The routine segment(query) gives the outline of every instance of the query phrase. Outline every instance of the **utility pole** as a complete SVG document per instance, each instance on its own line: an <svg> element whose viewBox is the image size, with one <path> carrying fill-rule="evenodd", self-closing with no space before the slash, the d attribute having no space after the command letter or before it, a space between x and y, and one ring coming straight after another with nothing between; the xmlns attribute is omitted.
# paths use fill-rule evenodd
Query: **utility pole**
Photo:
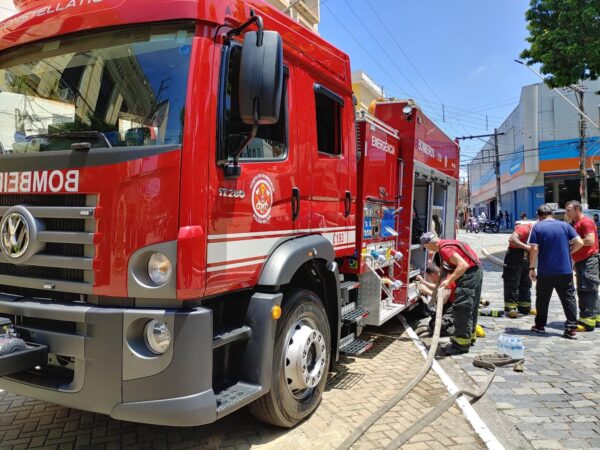
<svg viewBox="0 0 600 450"><path fill-rule="evenodd" d="M455 138L456 141L468 139L482 138L489 137L494 137L494 148L495 158L494 167L496 178L496 209L497 209L495 218L502 209L501 200L501 182L500 165L499 152L498 137L506 134L503 132L499 134L496 127L493 134L489 134L473 136L467 136L459 137ZM470 191L470 185L471 181L470 176L470 172L468 169L469 177L469 193Z"/></svg>
<svg viewBox="0 0 600 450"><path fill-rule="evenodd" d="M578 120L579 142L578 146L579 152L580 189L580 193L582 208L587 209L589 205L588 204L587 167L587 158L585 141L586 137L586 124L584 120L585 111L584 110L584 92L582 88L578 86L572 86L572 89L575 91L579 110Z"/></svg>
<svg viewBox="0 0 600 450"><path fill-rule="evenodd" d="M500 162L499 155L498 136L497 127L494 130L494 140L495 162L496 186L496 203L497 209L495 217L498 217L498 213L502 211L501 198L501 183Z"/></svg>

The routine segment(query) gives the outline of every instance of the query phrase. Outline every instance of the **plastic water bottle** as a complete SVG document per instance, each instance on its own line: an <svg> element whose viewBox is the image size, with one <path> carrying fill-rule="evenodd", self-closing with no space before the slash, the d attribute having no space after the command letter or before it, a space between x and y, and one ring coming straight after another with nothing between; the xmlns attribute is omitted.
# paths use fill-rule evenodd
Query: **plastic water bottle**
<svg viewBox="0 0 600 450"><path fill-rule="evenodd" d="M521 338L515 337L514 336L511 340L511 357L516 360L525 358L524 357L524 346Z"/></svg>
<svg viewBox="0 0 600 450"><path fill-rule="evenodd" d="M506 345L506 338L504 335L500 335L497 340L497 353L499 354L503 354L507 353L505 343Z"/></svg>

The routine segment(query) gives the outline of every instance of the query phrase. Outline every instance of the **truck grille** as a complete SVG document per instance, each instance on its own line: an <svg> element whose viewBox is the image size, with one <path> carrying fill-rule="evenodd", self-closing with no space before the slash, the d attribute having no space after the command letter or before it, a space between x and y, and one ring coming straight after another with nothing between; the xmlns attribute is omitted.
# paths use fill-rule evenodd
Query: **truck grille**
<svg viewBox="0 0 600 450"><path fill-rule="evenodd" d="M77 294L91 293L93 284L93 272L95 216L96 197L83 195L10 195L0 195L0 218L12 207L19 205L24 207L38 220L44 224L43 230L38 230L38 241L45 243L44 249L19 265L13 263L0 253L0 292L21 293L25 295L31 290L42 290L48 293L55 292L65 292Z"/></svg>

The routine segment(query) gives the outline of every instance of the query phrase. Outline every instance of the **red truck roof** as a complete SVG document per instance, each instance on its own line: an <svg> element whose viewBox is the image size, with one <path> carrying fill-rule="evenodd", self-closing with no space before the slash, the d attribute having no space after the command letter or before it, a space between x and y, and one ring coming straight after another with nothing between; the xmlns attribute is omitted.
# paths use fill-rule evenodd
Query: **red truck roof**
<svg viewBox="0 0 600 450"><path fill-rule="evenodd" d="M290 18L263 0L239 0L228 2L213 0L182 0L175 2L168 0L154 0L150 2L143 0L16 0L16 6L22 11L0 23L0 52L18 46L67 34L109 27L122 27L134 24L188 19L232 26L238 26L250 16L250 8L254 8L264 19L265 28L278 31L282 36L286 52L316 72L325 72L328 80L333 81L346 92L349 88L350 65L348 56L313 32Z"/></svg>

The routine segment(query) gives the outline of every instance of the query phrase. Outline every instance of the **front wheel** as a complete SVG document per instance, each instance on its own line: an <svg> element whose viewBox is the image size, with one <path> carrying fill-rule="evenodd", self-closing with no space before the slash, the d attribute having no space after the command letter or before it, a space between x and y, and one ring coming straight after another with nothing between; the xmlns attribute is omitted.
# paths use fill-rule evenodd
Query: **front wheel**
<svg viewBox="0 0 600 450"><path fill-rule="evenodd" d="M272 373L272 384L270 392L253 403L249 407L251 412L258 420L281 427L291 428L314 412L321 400L326 382L331 352L331 344L330 329L325 310L319 297L311 291L300 289L292 289L285 295L282 307L283 313L277 324L274 346L274 353Z"/></svg>

